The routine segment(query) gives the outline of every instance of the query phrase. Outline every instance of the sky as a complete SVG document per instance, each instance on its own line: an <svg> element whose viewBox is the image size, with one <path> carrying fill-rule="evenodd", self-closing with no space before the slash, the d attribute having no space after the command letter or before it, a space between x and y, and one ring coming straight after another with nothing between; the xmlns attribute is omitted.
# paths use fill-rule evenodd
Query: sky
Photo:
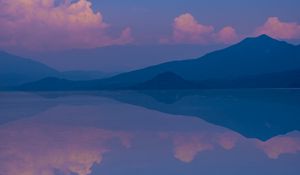
<svg viewBox="0 0 300 175"><path fill-rule="evenodd" d="M36 56L42 53L50 53L80 49L86 49L116 46L124 46L131 45L143 47L149 45L157 47L169 45L176 47L183 45L196 45L200 47L227 45L233 44L246 37L266 34L277 39L291 41L300 41L300 1L296 0L221 0L159 0L146 1L142 0L8 0L0 0L0 49L21 55L29 55L34 58L57 68L61 64L56 61L51 65L51 58L43 58ZM69 66L65 65L65 69L81 69L78 65ZM93 63L83 69L97 69ZM124 67L119 69L130 69L147 65L138 65L134 67ZM100 58L98 63L112 64L106 61L102 63ZM118 71L110 67L107 71ZM105 54L98 57L110 57ZM154 60L160 58L159 53ZM192 54L188 57L193 57L197 54ZM204 53L199 51L198 56ZM83 58L82 63L86 63Z"/></svg>

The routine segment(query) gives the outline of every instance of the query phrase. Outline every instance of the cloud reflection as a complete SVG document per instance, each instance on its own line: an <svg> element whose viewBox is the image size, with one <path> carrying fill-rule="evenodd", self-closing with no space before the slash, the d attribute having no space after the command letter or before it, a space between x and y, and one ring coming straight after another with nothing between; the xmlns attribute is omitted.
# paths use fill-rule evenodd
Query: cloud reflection
<svg viewBox="0 0 300 175"><path fill-rule="evenodd" d="M154 160L162 159L161 150L168 149L167 151L162 151L169 154L163 158L170 161L175 159L184 163L194 163L198 164L197 158L204 158L200 155L205 152L206 156L218 149L224 152L231 150L230 154L241 156L239 151L235 152L235 148L242 149L244 144L251 147L262 155L261 150L271 159L278 159L280 155L285 154L297 153L300 149L300 138L298 132L276 137L264 142L254 139L248 139L232 131L220 128L216 128L212 130L203 130L181 131L174 129L157 128L153 130L130 129L120 130L103 129L85 126L86 127L68 124L50 124L37 118L17 121L0 127L0 175L57 175L57 173L65 175L88 175L92 173L93 166L101 164L105 155L113 151L122 151L122 149L130 148L129 157L124 157L129 160L134 160L140 156L144 156L139 151L150 153ZM131 144L133 140L133 136L135 145L131 148ZM168 151L173 150L169 153Z"/></svg>
<svg viewBox="0 0 300 175"><path fill-rule="evenodd" d="M295 137L291 136L278 136L280 137L275 137L265 142L257 141L256 146L260 149L271 159L278 159L280 155L285 154L289 154L296 153L300 151L300 138Z"/></svg>
<svg viewBox="0 0 300 175"><path fill-rule="evenodd" d="M0 165L1 173L8 175L53 175L57 172L68 175L74 174L83 175L87 175L91 173L91 169L94 164L100 164L103 159L103 155L111 150L115 139L118 140L123 147L129 148L132 135L125 132L112 131L94 128L86 128L62 126L52 126L47 124L37 123L27 123L19 123L12 125L7 125L4 127L0 128Z"/></svg>
<svg viewBox="0 0 300 175"><path fill-rule="evenodd" d="M160 134L160 138L165 139L171 139L173 145L173 149L174 157L179 160L185 163L190 163L201 153L207 151L212 151L219 147L225 150L231 150L235 148L238 143L242 143L246 145L251 145L256 148L263 151L270 159L278 159L280 155L287 154L294 154L300 152L300 140L299 136L293 136L293 132L285 136L278 136L271 139L265 142L263 142L257 139L248 139L236 133L228 131L224 133L166 133Z"/></svg>
<svg viewBox="0 0 300 175"><path fill-rule="evenodd" d="M226 132L224 133L161 133L160 136L161 138L166 139L168 138L171 139L174 147L174 157L179 160L183 162L188 163L192 162L196 157L196 156L202 152L206 151L210 151L214 149L218 146L226 150L229 150L234 148L238 140L243 138L241 136L232 132Z"/></svg>

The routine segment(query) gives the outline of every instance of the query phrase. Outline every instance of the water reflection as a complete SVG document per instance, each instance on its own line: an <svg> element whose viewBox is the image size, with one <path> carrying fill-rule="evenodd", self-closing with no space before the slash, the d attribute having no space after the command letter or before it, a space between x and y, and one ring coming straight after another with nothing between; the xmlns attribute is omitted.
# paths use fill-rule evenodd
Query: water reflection
<svg viewBox="0 0 300 175"><path fill-rule="evenodd" d="M288 154L296 153L300 151L300 141L299 132L298 132L293 135L281 136L275 137L265 142L257 141L257 147L265 152L265 153L268 157L272 159L276 159L279 158L280 155L284 154Z"/></svg>
<svg viewBox="0 0 300 175"><path fill-rule="evenodd" d="M174 157L179 160L183 162L188 163L192 162L197 155L204 151L208 151L212 150L217 146L221 146L224 150L229 150L234 148L237 141L240 137L239 135L232 132L227 132L223 133L184 133L186 134L178 133L165 133L160 136L163 138L169 138L172 140L174 148Z"/></svg>
<svg viewBox="0 0 300 175"><path fill-rule="evenodd" d="M115 99L125 103L141 106L149 109L156 110L166 113L178 115L191 116L196 116L208 122L231 129L249 138L257 138L261 140L267 140L275 136L288 133L295 130L300 130L300 90L296 89L251 89L249 90L246 89L242 90L230 90L176 91L151 91L112 93L101 93L100 95Z"/></svg>
<svg viewBox="0 0 300 175"><path fill-rule="evenodd" d="M114 139L119 140L121 145L126 148L130 148L130 141L132 137L129 133L123 132L117 132L95 128L70 127L66 126L54 125L32 121L23 121L14 123L1 127L0 132L0 169L2 174L9 175L54 175L56 171L57 173L68 174L74 173L80 175L86 175L91 173L91 169L94 164L101 164L103 157L103 155L111 151L112 147L109 143Z"/></svg>
<svg viewBox="0 0 300 175"><path fill-rule="evenodd" d="M131 174L151 175L182 174L192 175L201 174L285 174L298 175L300 171L298 164L300 160L300 132L295 131L282 135L277 135L269 139L251 138L245 137L243 133L212 124L196 117L187 117L177 111L198 111L198 115L203 112L199 106L199 98L205 103L210 100L216 102L214 98L208 96L204 98L200 95L180 96L177 101L164 103L157 101L149 101L154 97L139 93L129 98L132 92L114 94L108 93L84 94L70 94L64 97L57 94L46 94L42 96L34 94L7 94L0 100L1 106L0 117L16 116L23 111L22 117L16 117L11 120L5 120L0 127L0 174L7 175L87 175L110 174L108 175ZM296 102L286 101L290 106L297 106ZM135 106L128 103L129 99L134 99ZM117 99L121 101L127 101L128 105L117 101L111 99ZM209 111L216 108L217 104L210 109L205 107ZM24 105L26 104L26 108L15 108ZM231 103L233 100L224 100ZM143 101L143 106L139 103Z"/></svg>

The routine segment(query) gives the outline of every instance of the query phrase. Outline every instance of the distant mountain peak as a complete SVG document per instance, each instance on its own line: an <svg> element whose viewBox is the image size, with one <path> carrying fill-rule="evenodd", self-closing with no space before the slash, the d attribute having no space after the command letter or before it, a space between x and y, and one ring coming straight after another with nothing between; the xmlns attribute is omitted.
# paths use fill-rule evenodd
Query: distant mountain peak
<svg viewBox="0 0 300 175"><path fill-rule="evenodd" d="M241 43L249 42L254 43L252 42L259 43L278 43L283 41L280 41L269 36L265 34L261 35L260 35L256 37L251 37L244 39Z"/></svg>
<svg viewBox="0 0 300 175"><path fill-rule="evenodd" d="M268 35L264 34L263 34L258 36L255 38L262 39L275 40L277 40Z"/></svg>
<svg viewBox="0 0 300 175"><path fill-rule="evenodd" d="M245 49L256 48L261 49L278 48L285 48L290 46L294 46L294 45L287 43L287 42L275 39L267 35L264 34L256 37L250 37L243 40L235 45L231 46L232 47L237 47L241 48L241 47Z"/></svg>

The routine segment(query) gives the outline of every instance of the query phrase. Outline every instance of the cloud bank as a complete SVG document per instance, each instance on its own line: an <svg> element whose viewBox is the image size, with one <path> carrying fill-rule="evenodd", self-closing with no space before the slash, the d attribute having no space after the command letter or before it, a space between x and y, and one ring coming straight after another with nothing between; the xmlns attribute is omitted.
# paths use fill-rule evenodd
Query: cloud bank
<svg viewBox="0 0 300 175"><path fill-rule="evenodd" d="M111 45L119 45L128 43L133 41L130 28L126 28L120 33L118 37L112 37L107 34L107 30L111 27L103 19L103 15L99 12L94 12L92 8L92 3L87 0L79 0L75 1L67 0L62 1L50 0L0 0L0 12L1 10L0 21L1 25L0 32L0 47L5 48L19 48L29 50L54 50L74 48L87 48Z"/></svg>

